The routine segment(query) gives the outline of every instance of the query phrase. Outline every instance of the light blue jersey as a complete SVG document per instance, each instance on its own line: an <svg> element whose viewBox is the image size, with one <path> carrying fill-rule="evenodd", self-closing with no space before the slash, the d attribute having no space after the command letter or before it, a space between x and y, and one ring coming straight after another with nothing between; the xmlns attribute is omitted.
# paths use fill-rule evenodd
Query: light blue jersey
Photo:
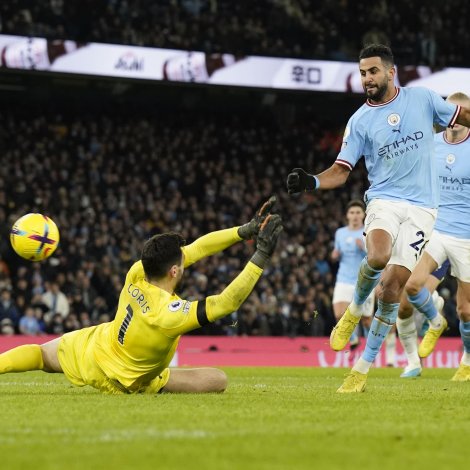
<svg viewBox="0 0 470 470"><path fill-rule="evenodd" d="M397 89L395 96L387 102L379 105L372 105L368 100L350 119L346 127L342 148L335 163L345 166L351 170L360 158L364 155L370 186L365 197L366 203L377 198L386 200L407 201L415 205L428 208L437 208L439 201L438 178L434 154L434 139L433 124L438 123L443 126L453 126L460 110L460 106L447 102L434 92L425 88L414 87Z"/></svg>
<svg viewBox="0 0 470 470"><path fill-rule="evenodd" d="M365 250L358 248L356 241L357 239L362 240L364 227L353 231L346 226L337 230L335 234L335 239L334 248L340 252L339 268L337 273L336 282L344 283L354 285L356 284L359 268L362 260L366 254Z"/></svg>
<svg viewBox="0 0 470 470"><path fill-rule="evenodd" d="M436 157L440 186L440 200L435 229L444 234L463 239L470 239L470 130L465 139L459 142L452 143L447 142L444 132L440 133L435 136L435 147Z"/></svg>

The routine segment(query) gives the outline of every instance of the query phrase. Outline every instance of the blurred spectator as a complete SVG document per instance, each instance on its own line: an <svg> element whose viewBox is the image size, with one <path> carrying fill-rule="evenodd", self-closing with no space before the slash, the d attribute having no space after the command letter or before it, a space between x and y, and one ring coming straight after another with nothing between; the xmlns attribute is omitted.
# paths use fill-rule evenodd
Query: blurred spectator
<svg viewBox="0 0 470 470"><path fill-rule="evenodd" d="M60 291L59 284L54 281L46 284L46 292L42 296L42 301L48 308L47 316L54 316L59 313L64 319L69 313L70 307L69 302L67 298L64 293Z"/></svg>
<svg viewBox="0 0 470 470"><path fill-rule="evenodd" d="M39 321L36 317L34 308L28 306L25 311L23 316L19 319L19 332L24 335L37 335L41 333L41 329Z"/></svg>
<svg viewBox="0 0 470 470"><path fill-rule="evenodd" d="M10 336L15 334L15 328L13 323L9 318L5 318L2 320L0 320L0 333L1 335Z"/></svg>
<svg viewBox="0 0 470 470"><path fill-rule="evenodd" d="M20 313L13 299L12 300L11 292L7 289L3 289L0 295L0 321L5 319L10 320L13 327L16 327L18 324Z"/></svg>

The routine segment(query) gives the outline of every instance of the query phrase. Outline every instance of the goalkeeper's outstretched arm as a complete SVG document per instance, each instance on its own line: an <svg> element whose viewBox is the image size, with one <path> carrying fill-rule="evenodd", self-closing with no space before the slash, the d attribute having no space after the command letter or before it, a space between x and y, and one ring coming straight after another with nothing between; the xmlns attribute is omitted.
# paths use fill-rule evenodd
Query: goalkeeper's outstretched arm
<svg viewBox="0 0 470 470"><path fill-rule="evenodd" d="M266 218L276 201L275 196L272 196L261 208L255 215L251 221L244 225L223 230L212 232L199 238L189 245L182 248L185 257L184 266L187 267L199 260L206 257L222 251L241 240L248 240L257 235L261 225Z"/></svg>
<svg viewBox="0 0 470 470"><path fill-rule="evenodd" d="M210 296L204 300L196 302L190 307L188 314L183 322L177 327L165 330L165 334L171 337L175 337L215 321L237 310L250 294L258 281L265 267L269 261L277 243L278 238L283 228L280 216L276 215L270 215L265 220L258 235L256 251L241 273L218 295Z"/></svg>

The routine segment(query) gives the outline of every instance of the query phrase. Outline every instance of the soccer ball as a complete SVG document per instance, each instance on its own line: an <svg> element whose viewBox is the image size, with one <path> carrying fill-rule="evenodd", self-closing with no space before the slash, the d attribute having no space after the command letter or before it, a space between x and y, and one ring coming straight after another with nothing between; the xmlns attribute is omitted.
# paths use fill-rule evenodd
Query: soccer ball
<svg viewBox="0 0 470 470"><path fill-rule="evenodd" d="M50 256L57 248L59 241L59 232L57 227L53 220L46 216L38 213L29 213L18 219L14 224L10 233L10 238L11 244L15 252L20 256L28 260L35 261L40 261Z"/></svg>

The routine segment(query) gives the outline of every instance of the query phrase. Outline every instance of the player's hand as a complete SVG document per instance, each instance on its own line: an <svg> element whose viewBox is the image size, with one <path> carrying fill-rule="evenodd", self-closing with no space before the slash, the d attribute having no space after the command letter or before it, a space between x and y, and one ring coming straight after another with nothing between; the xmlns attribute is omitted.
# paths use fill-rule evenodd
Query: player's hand
<svg viewBox="0 0 470 470"><path fill-rule="evenodd" d="M238 234L242 239L247 240L253 239L256 235L257 236L261 226L277 201L276 196L271 196L268 201L263 204L263 205L250 222L239 227Z"/></svg>
<svg viewBox="0 0 470 470"><path fill-rule="evenodd" d="M262 224L258 236L256 245L257 249L251 260L253 263L262 268L267 264L276 247L280 234L283 229L281 217L276 214L274 215L269 215Z"/></svg>
<svg viewBox="0 0 470 470"><path fill-rule="evenodd" d="M314 190L316 187L316 181L313 175L309 174L301 168L295 168L289 174L287 178L287 186L288 194L295 194L299 193L303 191Z"/></svg>
<svg viewBox="0 0 470 470"><path fill-rule="evenodd" d="M363 240L359 238L358 237L355 241L357 248L358 248L362 251L365 251L365 248Z"/></svg>

